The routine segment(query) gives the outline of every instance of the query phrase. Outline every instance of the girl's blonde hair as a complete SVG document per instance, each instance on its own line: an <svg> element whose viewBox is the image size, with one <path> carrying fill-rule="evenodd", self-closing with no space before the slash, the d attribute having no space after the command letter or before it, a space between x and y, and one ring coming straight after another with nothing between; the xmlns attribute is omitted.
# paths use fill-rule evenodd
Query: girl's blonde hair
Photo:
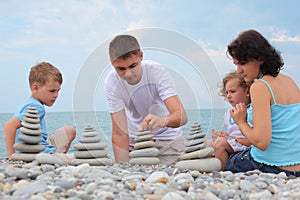
<svg viewBox="0 0 300 200"><path fill-rule="evenodd" d="M245 90L249 92L249 89L251 85L251 83L246 83L246 82L243 77L234 71L232 72L231 72L225 75L225 77L223 79L221 88L219 92L219 95L224 97L225 99L227 95L226 87L225 87L228 81L234 79L239 79L239 83L241 87L245 89Z"/></svg>

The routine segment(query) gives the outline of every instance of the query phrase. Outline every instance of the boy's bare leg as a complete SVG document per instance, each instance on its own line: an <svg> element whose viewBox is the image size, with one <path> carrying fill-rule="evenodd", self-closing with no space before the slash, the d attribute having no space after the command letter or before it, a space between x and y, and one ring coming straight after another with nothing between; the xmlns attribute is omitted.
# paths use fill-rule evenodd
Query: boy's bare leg
<svg viewBox="0 0 300 200"><path fill-rule="evenodd" d="M75 139L76 135L76 130L71 126L65 126L64 128L67 138L68 142L65 148L64 154L65 153L67 153L70 147L73 140Z"/></svg>
<svg viewBox="0 0 300 200"><path fill-rule="evenodd" d="M76 131L73 127L69 126L65 126L65 127L57 129L48 139L48 142L56 147L56 152L61 153L67 153L70 147L72 142L74 139L76 135Z"/></svg>

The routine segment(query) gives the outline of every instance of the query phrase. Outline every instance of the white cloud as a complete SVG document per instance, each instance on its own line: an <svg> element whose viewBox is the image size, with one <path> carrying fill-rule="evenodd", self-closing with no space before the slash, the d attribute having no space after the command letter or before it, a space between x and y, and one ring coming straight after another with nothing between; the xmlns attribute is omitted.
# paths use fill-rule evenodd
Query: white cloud
<svg viewBox="0 0 300 200"><path fill-rule="evenodd" d="M136 29L140 28L149 27L149 25L147 21L145 20L139 19L135 21L130 21L127 26L127 31L135 30Z"/></svg>
<svg viewBox="0 0 300 200"><path fill-rule="evenodd" d="M283 35L276 35L275 37L271 38L271 41L274 42L300 42L300 34L293 37L294 36L289 36L285 34L281 34Z"/></svg>
<svg viewBox="0 0 300 200"><path fill-rule="evenodd" d="M219 56L223 57L226 56L226 45L224 44L220 44L220 43L216 45L211 42L213 41L206 41L199 39L198 38L197 42L202 49L206 52L209 57L214 57Z"/></svg>
<svg viewBox="0 0 300 200"><path fill-rule="evenodd" d="M127 13L131 15L134 15L140 17L146 14L151 10L155 9L155 7L154 5L158 2L154 1L142 1L130 0L126 0L125 3L125 8Z"/></svg>
<svg viewBox="0 0 300 200"><path fill-rule="evenodd" d="M277 27L273 27L271 28L272 36L270 40L272 42L300 42L300 34L294 36L290 36L287 30L283 29L275 28Z"/></svg>
<svg viewBox="0 0 300 200"><path fill-rule="evenodd" d="M226 50L224 49L205 49L205 50L209 57L215 57L219 56L222 57L226 56Z"/></svg>
<svg viewBox="0 0 300 200"><path fill-rule="evenodd" d="M17 40L13 40L9 42L10 43L5 46L8 48L25 48L34 46L54 43L57 45L63 45L67 43L68 43L68 41L64 39L57 38L51 37L46 38L40 37L33 37L31 38L21 39Z"/></svg>

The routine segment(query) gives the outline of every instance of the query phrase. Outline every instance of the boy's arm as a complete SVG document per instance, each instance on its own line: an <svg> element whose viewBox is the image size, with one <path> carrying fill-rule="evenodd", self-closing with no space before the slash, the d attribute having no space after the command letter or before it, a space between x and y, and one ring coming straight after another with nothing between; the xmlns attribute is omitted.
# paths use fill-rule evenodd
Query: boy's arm
<svg viewBox="0 0 300 200"><path fill-rule="evenodd" d="M126 116L125 111L123 108L122 110L115 113L111 113L112 125L112 140L114 155L116 163L124 162L128 162L129 160L129 140L127 124Z"/></svg>
<svg viewBox="0 0 300 200"><path fill-rule="evenodd" d="M18 130L21 126L21 121L17 118L15 117L13 118L4 124L4 138L6 147L6 151L9 158L11 157L11 156L15 151L14 147L13 146L15 142L17 128Z"/></svg>

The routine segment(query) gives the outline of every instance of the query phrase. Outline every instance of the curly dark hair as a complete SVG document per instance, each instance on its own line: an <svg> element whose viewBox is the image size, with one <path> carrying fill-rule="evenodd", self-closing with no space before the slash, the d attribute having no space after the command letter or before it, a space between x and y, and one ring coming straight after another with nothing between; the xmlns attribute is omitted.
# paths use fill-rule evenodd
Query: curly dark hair
<svg viewBox="0 0 300 200"><path fill-rule="evenodd" d="M263 75L270 75L274 77L278 75L284 64L281 56L279 51L274 48L260 33L254 30L248 30L239 34L237 38L230 43L227 47L227 55L229 54L230 57L236 59L241 64L245 64L250 61L255 60L264 62L260 65L260 70Z"/></svg>

